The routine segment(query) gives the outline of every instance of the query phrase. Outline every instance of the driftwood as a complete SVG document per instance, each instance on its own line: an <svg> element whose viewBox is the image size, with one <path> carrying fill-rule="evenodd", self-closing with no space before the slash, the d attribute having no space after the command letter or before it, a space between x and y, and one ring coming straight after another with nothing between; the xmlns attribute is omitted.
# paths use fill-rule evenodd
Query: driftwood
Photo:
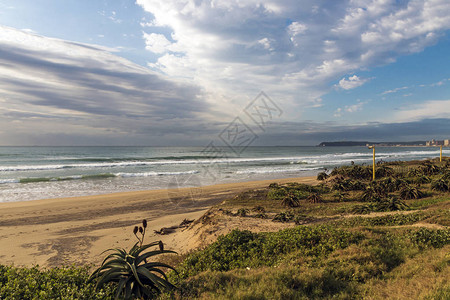
<svg viewBox="0 0 450 300"><path fill-rule="evenodd" d="M154 230L155 234L162 235L166 235L175 232L176 229L181 228L185 228L189 226L194 220L191 220L185 219L178 225L176 225L168 227L164 227L159 230Z"/></svg>

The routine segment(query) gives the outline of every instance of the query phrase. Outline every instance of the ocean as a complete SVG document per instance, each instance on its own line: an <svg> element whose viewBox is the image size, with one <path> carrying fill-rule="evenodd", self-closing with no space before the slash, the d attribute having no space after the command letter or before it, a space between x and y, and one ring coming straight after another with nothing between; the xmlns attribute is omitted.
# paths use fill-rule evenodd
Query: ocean
<svg viewBox="0 0 450 300"><path fill-rule="evenodd" d="M211 149L200 147L0 147L0 202L24 201L51 198L68 197L101 194L116 192L200 186L213 184L316 175L320 171L353 162L359 164L372 164L372 151L364 147L248 147L239 154L228 151L227 147ZM439 148L411 147L376 147L376 159L385 161L425 159L439 156ZM450 149L443 149L444 156L450 154Z"/></svg>

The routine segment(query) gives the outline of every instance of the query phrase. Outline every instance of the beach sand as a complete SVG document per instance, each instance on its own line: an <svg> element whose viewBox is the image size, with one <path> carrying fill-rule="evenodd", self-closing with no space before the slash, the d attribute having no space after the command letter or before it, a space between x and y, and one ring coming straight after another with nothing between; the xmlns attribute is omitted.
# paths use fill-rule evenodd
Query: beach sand
<svg viewBox="0 0 450 300"><path fill-rule="evenodd" d="M119 247L128 249L137 241L132 232L134 226L139 225L144 218L148 220L146 242L161 240L165 243L167 249L173 249L181 253L197 248L205 242L212 242L219 233L211 234L210 238L200 240L198 236L208 234L203 227L200 234L199 228L204 226L198 222L187 229L178 229L174 234L158 235L153 232L162 228L180 224L184 219L200 219L210 207L240 192L250 189L266 187L273 182L283 183L292 182L315 183L315 176L274 180L268 180L215 185L198 188L185 188L174 190L156 190L118 193L102 195L57 199L51 199L21 202L0 203L0 264L20 266L29 266L38 265L48 267L70 265L99 264L104 256L100 255L105 249ZM278 228L261 227L265 230L275 230Z"/></svg>

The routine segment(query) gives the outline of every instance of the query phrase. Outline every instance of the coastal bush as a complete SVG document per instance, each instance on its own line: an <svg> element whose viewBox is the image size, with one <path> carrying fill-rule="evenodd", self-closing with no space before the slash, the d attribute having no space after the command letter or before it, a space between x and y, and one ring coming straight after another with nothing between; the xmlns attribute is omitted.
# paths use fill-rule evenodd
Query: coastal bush
<svg viewBox="0 0 450 300"><path fill-rule="evenodd" d="M236 215L242 217L246 217L250 211L249 210L244 208L239 208L236 214Z"/></svg>
<svg viewBox="0 0 450 300"><path fill-rule="evenodd" d="M0 265L0 299L19 299L23 300L34 299L50 300L51 299L84 299L88 300L101 299L113 299L114 297L112 286L106 284L102 289L96 290L94 283L88 283L89 272L88 267L69 267L45 269L40 269L38 265L31 268L22 268Z"/></svg>
<svg viewBox="0 0 450 300"><path fill-rule="evenodd" d="M440 248L446 245L450 244L450 229L442 229L434 230L425 228L421 228L418 230L410 233L410 239L420 247L422 248L429 247Z"/></svg>
<svg viewBox="0 0 450 300"><path fill-rule="evenodd" d="M341 249L358 242L364 237L360 234L336 228L330 226L318 225L316 226L301 226L294 228L282 230L278 232L254 233L247 231L234 230L227 235L221 236L212 244L203 250L195 252L188 256L184 262L178 268L180 278L186 278L207 270L216 271L225 271L242 268L252 268L262 266L272 266L283 258L283 256L299 250L299 255L316 256L326 255L337 249Z"/></svg>
<svg viewBox="0 0 450 300"><path fill-rule="evenodd" d="M371 247L369 248L375 260L377 260L382 263L386 267L386 271L389 271L398 266L404 262L407 256L408 248L408 244L403 240L399 237L391 233L388 232L371 241Z"/></svg>
<svg viewBox="0 0 450 300"><path fill-rule="evenodd" d="M272 220L274 222L280 222L284 223L293 220L294 216L294 214L290 212L279 212L281 213L277 213Z"/></svg>
<svg viewBox="0 0 450 300"><path fill-rule="evenodd" d="M152 299L163 291L170 290L175 287L168 279L163 269L175 269L169 265L159 262L149 262L148 260L157 255L177 252L168 250L164 250L163 243L159 241L148 244L143 244L147 225L147 221L143 220L143 226L134 228L133 232L138 240L128 252L122 248L109 249L104 252L113 252L106 256L101 266L93 272L89 278L88 282L96 281L96 287L100 288L107 284L111 283L115 284L115 290L116 299ZM151 247L158 246L157 250L149 251Z"/></svg>
<svg viewBox="0 0 450 300"><path fill-rule="evenodd" d="M256 206L252 208L252 211L259 213L265 213L265 208L262 206Z"/></svg>
<svg viewBox="0 0 450 300"><path fill-rule="evenodd" d="M280 200L287 196L287 192L288 193L286 189L281 187L278 187L278 186L274 188L271 188L267 195L268 197L269 198L273 200Z"/></svg>
<svg viewBox="0 0 450 300"><path fill-rule="evenodd" d="M362 226L393 226L410 225L419 222L425 218L425 214L421 213L414 213L410 214L395 214L382 216L372 217L355 217L349 218L335 222L336 225L347 227Z"/></svg>

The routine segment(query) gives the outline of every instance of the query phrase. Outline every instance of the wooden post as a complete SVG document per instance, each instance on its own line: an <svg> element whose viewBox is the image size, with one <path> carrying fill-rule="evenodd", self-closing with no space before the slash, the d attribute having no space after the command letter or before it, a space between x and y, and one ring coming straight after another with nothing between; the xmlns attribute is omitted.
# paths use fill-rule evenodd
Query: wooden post
<svg viewBox="0 0 450 300"><path fill-rule="evenodd" d="M368 147L369 149L373 149L373 181L375 181L375 146L373 145Z"/></svg>

